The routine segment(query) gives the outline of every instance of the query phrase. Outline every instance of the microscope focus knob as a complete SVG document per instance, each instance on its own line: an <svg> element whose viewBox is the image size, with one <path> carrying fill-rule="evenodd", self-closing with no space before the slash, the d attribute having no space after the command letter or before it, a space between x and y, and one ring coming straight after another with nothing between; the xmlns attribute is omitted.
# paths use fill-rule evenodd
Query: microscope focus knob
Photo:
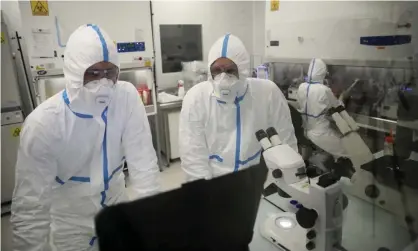
<svg viewBox="0 0 418 251"><path fill-rule="evenodd" d="M312 250L316 248L314 247L316 247L314 242L311 241L306 244L306 249L308 250Z"/></svg>
<svg viewBox="0 0 418 251"><path fill-rule="evenodd" d="M318 217L318 213L313 209L309 209L302 206L296 213L296 219L300 226L306 229L309 229L313 227Z"/></svg>
<svg viewBox="0 0 418 251"><path fill-rule="evenodd" d="M306 235L306 237L310 240L314 239L316 237L316 233L315 230L310 230Z"/></svg>
<svg viewBox="0 0 418 251"><path fill-rule="evenodd" d="M283 175L281 170L279 169L275 169L274 171L273 169L272 176L277 179L282 177L282 175Z"/></svg>

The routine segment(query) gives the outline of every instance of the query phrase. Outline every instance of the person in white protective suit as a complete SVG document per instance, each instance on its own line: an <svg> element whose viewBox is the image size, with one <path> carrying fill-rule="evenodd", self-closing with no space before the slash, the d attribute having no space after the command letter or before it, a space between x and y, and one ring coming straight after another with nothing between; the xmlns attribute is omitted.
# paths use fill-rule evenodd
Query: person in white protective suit
<svg viewBox="0 0 418 251"><path fill-rule="evenodd" d="M66 82L66 88L37 107L28 117L23 125L16 169L16 184L12 206L12 217L14 250L24 251L49 250L50 228L52 232L53 243L59 251L74 250L98 250L94 226L94 217L103 207L127 200L123 170L124 161L127 161L132 192L136 198L156 193L159 189L157 157L152 144L152 139L145 109L135 88L130 82L118 81L119 65L117 50L113 40L101 29L95 25L85 25L78 28L70 37L66 46L64 61L64 74Z"/></svg>
<svg viewBox="0 0 418 251"><path fill-rule="evenodd" d="M304 127L307 138L311 140L315 145L333 156L335 160L341 157L348 157L348 154L344 148L341 139L342 135L336 128L331 126L331 122L332 118L328 118L327 111L331 108L341 105L341 103L334 95L331 89L324 84L324 81L327 74L327 67L323 60L319 59L313 59L310 64L308 71L307 82L300 84L298 89L297 100L302 117L304 121Z"/></svg>
<svg viewBox="0 0 418 251"><path fill-rule="evenodd" d="M278 87L270 80L248 78L250 71L250 62L249 55L240 39L232 35L227 34L216 41L210 50L208 58L210 75L207 81L198 84L189 90L184 98L180 118L180 127L179 134L181 165L186 174L188 181L203 178L208 179L221 175L237 171L259 163L261 147L255 136L256 131L270 127L275 127L281 140L297 151L297 143L286 99Z"/></svg>

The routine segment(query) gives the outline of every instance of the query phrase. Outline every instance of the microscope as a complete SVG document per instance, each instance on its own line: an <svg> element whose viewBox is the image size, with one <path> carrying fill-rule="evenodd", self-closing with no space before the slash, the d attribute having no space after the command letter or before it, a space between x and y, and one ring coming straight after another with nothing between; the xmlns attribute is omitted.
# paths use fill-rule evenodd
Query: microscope
<svg viewBox="0 0 418 251"><path fill-rule="evenodd" d="M408 228L410 232L416 232L418 229L418 186L416 181L418 176L417 166L418 162L413 158L414 151L418 151L418 144L414 142L414 134L417 130L418 126L418 116L416 110L418 106L418 90L415 85L409 84L399 90L398 121L395 143L395 154L392 156L385 155L381 156L372 154L370 150L361 138L357 132L358 128L357 124L345 110L343 106L334 107L327 112L333 119L342 135L341 140L343 145L349 156L355 170L355 173L350 177L350 182L345 191L352 195L360 198L384 209L394 214L404 226Z"/></svg>
<svg viewBox="0 0 418 251"><path fill-rule="evenodd" d="M297 212L283 212L272 215L260 226L262 236L275 245L279 250L286 251L318 250L325 251L338 250L341 244L342 236L343 202L342 188L338 177L329 172L319 176L311 175L316 173L305 166L305 163L301 156L288 145L282 143L275 129L271 127L266 130L260 130L256 132L256 136L264 150L262 155L261 166L264 162L268 169L268 176L266 184L275 183L279 188L292 197L293 200L299 202L296 206Z"/></svg>

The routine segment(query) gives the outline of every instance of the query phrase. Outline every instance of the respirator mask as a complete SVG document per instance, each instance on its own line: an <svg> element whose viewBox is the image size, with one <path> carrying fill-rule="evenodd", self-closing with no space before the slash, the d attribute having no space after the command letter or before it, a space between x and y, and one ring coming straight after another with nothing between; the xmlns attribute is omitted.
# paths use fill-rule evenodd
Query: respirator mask
<svg viewBox="0 0 418 251"><path fill-rule="evenodd" d="M214 93L217 98L222 101L229 102L233 102L237 96L238 97L239 97L245 94L246 89L246 85L244 80L239 79L237 76L223 72L215 76L213 80Z"/></svg>
<svg viewBox="0 0 418 251"><path fill-rule="evenodd" d="M82 113L89 114L95 116L100 116L104 110L110 103L115 91L115 86L114 81L106 78L104 78L97 80L93 80L85 84L85 85L78 89L75 96L76 98L71 101L71 107L77 111Z"/></svg>
<svg viewBox="0 0 418 251"><path fill-rule="evenodd" d="M113 95L115 89L115 85L112 79L103 78L99 80L94 80L89 82L84 85L84 87L86 90L88 95L95 99L95 103L99 105L101 104L108 103Z"/></svg>

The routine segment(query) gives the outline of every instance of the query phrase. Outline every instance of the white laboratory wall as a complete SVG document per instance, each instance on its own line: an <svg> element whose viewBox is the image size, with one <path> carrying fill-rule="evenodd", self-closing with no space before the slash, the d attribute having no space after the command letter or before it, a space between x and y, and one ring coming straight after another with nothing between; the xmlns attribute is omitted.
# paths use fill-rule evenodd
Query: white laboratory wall
<svg viewBox="0 0 418 251"><path fill-rule="evenodd" d="M31 66L53 64L55 66L49 68L62 68L62 56L65 48L59 46L58 39L58 35L63 46L72 32L81 25L90 23L98 25L108 32L111 37L117 42L132 42L142 40L145 42L145 52L123 53L119 54L121 63L133 62L133 56L149 57L153 56L152 38L151 29L150 9L148 1L48 1L49 7L49 16L33 16L31 12L30 1L20 1L19 4L21 15L24 35L27 42ZM53 47L51 50L57 51L57 58L34 58L34 42L32 34L32 29L39 29L48 30L52 33ZM57 29L55 17L57 17L60 34L57 34Z"/></svg>
<svg viewBox="0 0 418 251"><path fill-rule="evenodd" d="M20 31L22 26L20 12L19 6L19 2L17 0L13 1L2 1L1 4L1 8L3 17L8 27L8 29L11 34L9 34L11 38L15 31Z"/></svg>
<svg viewBox="0 0 418 251"><path fill-rule="evenodd" d="M327 59L372 60L400 59L413 54L413 45L416 49L418 30L418 2L350 1L329 1L325 2L313 1L302 2L298 1L281 1L279 11L270 11L270 4L266 4L266 15L265 19L266 31L266 56L278 58L308 58L319 57ZM372 46L364 46L359 44L360 36L399 35L412 35L412 44L399 46L389 46L383 49L378 49ZM398 28L397 23L412 22L412 27L408 29L404 28ZM278 40L280 44L278 47L269 47L269 40Z"/></svg>
<svg viewBox="0 0 418 251"><path fill-rule="evenodd" d="M122 62L133 62L133 56L153 57L151 25L151 19L149 1L49 1L49 16L33 16L31 10L29 1L18 1L19 8L13 7L14 16L20 15L24 37L28 46L30 66L43 65L50 68L62 68L62 57L65 48L59 47L58 36L64 45L69 36L78 26L88 23L93 23L103 27L115 41L120 42L136 41L139 33L146 43L146 52L120 54ZM175 87L178 80L182 78L182 73L162 73L161 52L159 33L159 24L202 24L203 59L207 62L207 56L211 46L218 38L227 33L231 33L241 38L250 54L254 54L255 63L259 63L263 54L264 40L264 8L265 2L261 1L153 1L155 57L157 83L160 89ZM57 51L57 58L34 58L34 40L32 34L33 29L50 30L53 44L52 50ZM59 34L57 33L56 16L58 21ZM256 24L252 21L257 18Z"/></svg>
<svg viewBox="0 0 418 251"><path fill-rule="evenodd" d="M253 1L253 11L252 9L253 16L252 24L253 24L252 28L253 36L253 46L252 50L253 58L253 66L257 66L263 62L263 58L265 49L265 15L266 1Z"/></svg>
<svg viewBox="0 0 418 251"><path fill-rule="evenodd" d="M247 49L251 54L253 47L253 26L252 22L253 10L253 2L247 1L169 1L167 2L157 1L153 3L154 23L156 54L157 80L160 89L175 87L178 80L182 78L182 73L162 73L161 54L159 35L159 25L164 24L202 24L203 59L206 63L210 48L217 39L229 32L241 38Z"/></svg>

